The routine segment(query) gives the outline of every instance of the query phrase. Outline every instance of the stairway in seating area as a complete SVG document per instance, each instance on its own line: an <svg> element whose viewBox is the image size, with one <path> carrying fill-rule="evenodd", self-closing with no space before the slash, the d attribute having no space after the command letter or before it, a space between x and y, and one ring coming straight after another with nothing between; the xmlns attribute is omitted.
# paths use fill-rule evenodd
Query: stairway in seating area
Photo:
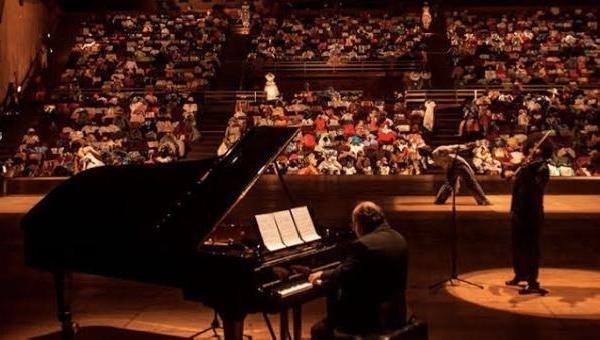
<svg viewBox="0 0 600 340"><path fill-rule="evenodd" d="M447 53L450 47L450 43L447 37L446 22L443 10L440 10L434 18L430 30L431 35L425 39L426 49L428 57L428 63L432 76L432 83L434 88L450 88L453 84L451 77L453 67L452 60Z"/></svg>
<svg viewBox="0 0 600 340"><path fill-rule="evenodd" d="M463 142L462 137L457 136L458 128L461 120L462 106L460 105L446 105L437 106L435 112L434 133L429 141L433 148L442 145L457 144Z"/></svg>
<svg viewBox="0 0 600 340"><path fill-rule="evenodd" d="M188 156L189 159L202 159L215 157L218 148L224 136L228 121L233 115L235 107L235 91L243 90L242 87L246 60L250 39L248 35L238 34L234 25L230 31L220 59L222 62L220 69L214 82L213 91L208 91L204 97L204 102L200 110L198 118L198 127L202 136L201 140L198 144L193 146Z"/></svg>
<svg viewBox="0 0 600 340"><path fill-rule="evenodd" d="M216 156L216 153L219 146L223 139L228 120L233 115L235 103L233 102L225 102L219 103L205 102L200 113L199 124L200 132L202 136L200 142L193 146L188 155L188 159L204 159Z"/></svg>
<svg viewBox="0 0 600 340"><path fill-rule="evenodd" d="M432 90L410 90L406 92L405 99L408 108L422 108L426 100L433 100L436 104L435 113L434 132L429 141L430 144L434 147L441 145L455 144L463 142L462 138L457 136L459 124L462 119L462 111L465 103L471 101L475 94L474 90L436 89Z"/></svg>

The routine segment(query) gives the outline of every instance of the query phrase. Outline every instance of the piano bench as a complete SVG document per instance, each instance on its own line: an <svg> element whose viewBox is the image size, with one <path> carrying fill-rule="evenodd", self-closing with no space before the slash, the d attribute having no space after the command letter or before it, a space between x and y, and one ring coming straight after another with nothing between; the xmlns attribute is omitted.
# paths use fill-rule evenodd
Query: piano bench
<svg viewBox="0 0 600 340"><path fill-rule="evenodd" d="M379 333L371 334L355 335L342 332L338 330L334 330L334 340L428 340L428 327L426 322L415 319L413 319L405 326L399 329Z"/></svg>

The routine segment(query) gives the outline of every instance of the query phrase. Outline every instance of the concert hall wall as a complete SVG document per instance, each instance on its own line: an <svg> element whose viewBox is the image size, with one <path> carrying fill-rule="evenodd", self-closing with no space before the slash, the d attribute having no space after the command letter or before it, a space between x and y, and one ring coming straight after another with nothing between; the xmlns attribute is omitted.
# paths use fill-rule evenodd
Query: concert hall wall
<svg viewBox="0 0 600 340"><path fill-rule="evenodd" d="M3 6L0 24L0 101L4 99L9 82L14 80L16 75L18 83L22 82L37 54L40 48L43 36L49 31L56 16L51 6L51 2L45 1L28 1L6 0L0 3Z"/></svg>

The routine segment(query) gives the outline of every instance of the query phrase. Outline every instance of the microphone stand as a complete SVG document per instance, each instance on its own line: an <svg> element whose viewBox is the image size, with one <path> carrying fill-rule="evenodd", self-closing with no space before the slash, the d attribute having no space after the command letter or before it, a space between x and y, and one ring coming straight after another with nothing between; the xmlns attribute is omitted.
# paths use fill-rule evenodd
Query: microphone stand
<svg viewBox="0 0 600 340"><path fill-rule="evenodd" d="M218 314L217 313L215 309L214 312L213 319L211 322L210 326L207 328L197 332L190 336L188 339L194 339L199 336L206 333L211 332L213 333L213 337L216 338L220 338L217 332L217 330L221 329L222 330L223 328L219 320Z"/></svg>
<svg viewBox="0 0 600 340"><path fill-rule="evenodd" d="M429 289L435 291L439 290L442 286L447 285L455 286L457 282L460 282L483 289L483 286L467 280L460 278L458 272L458 267L457 263L458 257L458 236L456 206L456 192L458 181L458 176L456 175L457 159L460 146L458 144L454 153L454 158L450 170L453 182L452 185L452 200L451 223L451 273L447 278L430 286Z"/></svg>
<svg viewBox="0 0 600 340"><path fill-rule="evenodd" d="M216 310L213 310L214 314L213 315L213 319L211 322L210 326L207 328L197 332L187 338L191 340L192 340L199 336L209 332L212 332L213 334L212 338L222 339L220 338L222 337L218 334L218 330L224 330L224 329L219 319L219 316ZM243 334L241 339L245 339L252 340L252 336L247 335ZM269 328L272 328L269 323Z"/></svg>

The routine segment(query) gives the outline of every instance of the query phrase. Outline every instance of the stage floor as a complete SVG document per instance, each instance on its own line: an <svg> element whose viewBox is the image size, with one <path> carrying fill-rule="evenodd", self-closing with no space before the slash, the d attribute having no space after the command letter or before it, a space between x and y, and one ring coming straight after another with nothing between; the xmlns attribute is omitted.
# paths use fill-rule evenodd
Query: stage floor
<svg viewBox="0 0 600 340"><path fill-rule="evenodd" d="M544 203L546 214L571 214L594 217L593 214L600 214L600 195L546 195ZM434 196L395 196L387 198L381 202L388 212L395 212L424 213L431 212L435 213L448 212L451 207L451 197L445 205L440 205L432 204ZM456 200L457 209L458 213L464 212L469 213L475 212L482 213L491 213L506 214L510 208L510 196L506 195L487 195L488 199L493 203L489 206L477 206L472 198L467 196L458 196ZM0 197L0 214L11 213L25 213L43 197L38 195L26 195L22 196L10 196Z"/></svg>
<svg viewBox="0 0 600 340"><path fill-rule="evenodd" d="M407 294L410 306L417 316L430 324L430 339L596 339L600 328L600 284L599 280L600 256L600 195L547 195L546 200L546 222L542 237L543 267L541 271L542 284L549 288L550 296L521 298L511 289L502 286L502 282L510 277L510 230L508 218L509 195L491 195L492 206L477 207L471 197L458 196L459 256L459 270L463 277L484 284L484 291L467 286L450 287L433 294L427 287L447 276L449 271L449 228L450 204L440 206L432 204L433 196L404 196L384 195L365 188L353 188L364 193L359 199L374 199L385 207L391 224L407 238L410 250L409 287ZM179 290L95 276L78 274L75 278L74 310L75 318L82 326L80 339L182 339L209 325L212 317L210 309L182 300ZM20 218L41 196L0 196L0 258L4 259L0 272L0 339L58 339L51 276L24 267L22 255L22 237L18 224ZM321 222L339 225L347 223L350 211L358 196L323 192L303 192L296 195L297 201L312 206ZM231 221L248 219L253 213L276 208L285 202L279 193L251 192L232 213ZM310 326L324 315L323 300L316 300L304 306L304 336L308 339ZM246 331L256 339L268 339L268 333L260 315L250 315L246 321ZM277 326L277 317L273 315L272 322Z"/></svg>
<svg viewBox="0 0 600 340"><path fill-rule="evenodd" d="M545 296L532 295L520 296L518 292L525 284L520 287L512 287L502 284L506 279L512 277L512 268L499 268L488 270L466 273L461 276L462 279L481 285L484 289L479 289L467 284L449 285L445 288L453 296L462 300L484 307L512 313L559 319L581 319L600 320L600 271L576 269L552 268L542 268L539 279L543 284L543 288L550 292Z"/></svg>

